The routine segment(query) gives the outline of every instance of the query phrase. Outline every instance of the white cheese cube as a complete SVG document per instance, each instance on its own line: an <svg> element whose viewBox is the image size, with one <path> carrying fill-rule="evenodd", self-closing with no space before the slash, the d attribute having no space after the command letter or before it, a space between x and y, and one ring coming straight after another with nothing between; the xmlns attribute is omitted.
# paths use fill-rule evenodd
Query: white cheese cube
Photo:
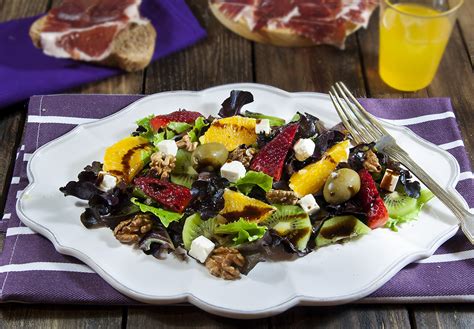
<svg viewBox="0 0 474 329"><path fill-rule="evenodd" d="M390 169L386 169L384 175L380 184L380 188L381 188L392 193L395 189L399 179L399 174Z"/></svg>
<svg viewBox="0 0 474 329"><path fill-rule="evenodd" d="M221 176L225 178L231 182L235 182L239 179L245 176L246 172L246 170L244 166L241 162L237 161L226 162L220 169Z"/></svg>
<svg viewBox="0 0 474 329"><path fill-rule="evenodd" d="M173 140L164 140L155 145L158 147L159 151L165 154L165 155L169 155L176 156L178 149L178 148L175 141Z"/></svg>
<svg viewBox="0 0 474 329"><path fill-rule="evenodd" d="M101 181L99 186L98 188L103 191L106 192L114 188L117 184L117 179L116 177L105 172L100 172L99 175L100 178L101 176Z"/></svg>
<svg viewBox="0 0 474 329"><path fill-rule="evenodd" d="M299 139L295 144L293 147L295 154L296 159L300 161L303 161L310 157L314 152L315 148L315 143L310 139L305 139Z"/></svg>
<svg viewBox="0 0 474 329"><path fill-rule="evenodd" d="M266 134L266 135L270 134L271 130L270 123L269 119L257 119L255 129L257 134L262 133Z"/></svg>
<svg viewBox="0 0 474 329"><path fill-rule="evenodd" d="M312 194L308 194L304 196L303 196L298 202L305 212L309 215L310 215L320 210L320 208Z"/></svg>
<svg viewBox="0 0 474 329"><path fill-rule="evenodd" d="M202 263L204 263L209 255L213 250L215 248L215 244L212 241L205 237L201 235L193 240L191 244L191 249L190 247L189 255L196 259Z"/></svg>

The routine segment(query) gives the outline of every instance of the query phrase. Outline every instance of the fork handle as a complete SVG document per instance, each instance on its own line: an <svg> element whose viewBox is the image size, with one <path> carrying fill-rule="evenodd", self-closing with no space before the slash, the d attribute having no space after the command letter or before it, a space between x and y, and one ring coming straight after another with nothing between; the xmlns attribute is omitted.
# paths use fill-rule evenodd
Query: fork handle
<svg viewBox="0 0 474 329"><path fill-rule="evenodd" d="M391 157L405 165L419 180L425 184L438 199L446 205L459 220L461 225L461 228L466 236L473 245L474 243L474 214L470 213L460 201L456 195L452 192L449 192L444 189L435 181L418 165L411 158L405 151L398 147L390 153L390 148L388 148L384 151L389 151Z"/></svg>

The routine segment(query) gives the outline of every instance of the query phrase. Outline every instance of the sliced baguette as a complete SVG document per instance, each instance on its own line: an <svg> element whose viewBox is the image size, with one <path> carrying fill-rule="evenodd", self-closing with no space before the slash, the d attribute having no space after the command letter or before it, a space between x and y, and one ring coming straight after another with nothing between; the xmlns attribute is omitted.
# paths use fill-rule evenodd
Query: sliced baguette
<svg viewBox="0 0 474 329"><path fill-rule="evenodd" d="M155 48L156 32L151 23L141 24L130 22L126 27L117 34L112 44L112 50L109 56L100 61L91 62L102 65L117 67L129 72L137 71L145 68L150 62ZM40 35L46 20L46 15L35 21L30 28L29 34L35 46L41 49L41 39Z"/></svg>

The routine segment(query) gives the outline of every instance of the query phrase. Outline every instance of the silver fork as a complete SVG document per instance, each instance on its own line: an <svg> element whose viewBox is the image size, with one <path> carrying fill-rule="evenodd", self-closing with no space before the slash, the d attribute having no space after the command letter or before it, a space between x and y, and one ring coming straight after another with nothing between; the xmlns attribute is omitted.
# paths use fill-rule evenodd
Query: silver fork
<svg viewBox="0 0 474 329"><path fill-rule="evenodd" d="M395 140L373 116L364 109L364 108L342 82L337 82L330 90L329 95L342 122L357 144L376 142L376 146L378 150L382 151L395 160L401 163L407 168L437 196L452 212L459 219L462 230L471 243L474 244L474 214L470 213L454 194L454 193L446 191L435 181L418 165L412 160L408 153L397 144Z"/></svg>

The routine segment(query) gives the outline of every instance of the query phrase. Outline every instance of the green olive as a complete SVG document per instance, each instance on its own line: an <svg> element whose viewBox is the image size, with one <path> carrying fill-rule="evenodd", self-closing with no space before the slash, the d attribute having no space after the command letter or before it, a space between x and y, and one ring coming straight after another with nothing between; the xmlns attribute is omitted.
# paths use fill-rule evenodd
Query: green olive
<svg viewBox="0 0 474 329"><path fill-rule="evenodd" d="M327 180L324 187L323 194L326 201L331 204L340 204L348 200L354 196L360 189L360 178L357 172L351 169L347 168L342 168L332 173Z"/></svg>
<svg viewBox="0 0 474 329"><path fill-rule="evenodd" d="M211 171L219 169L227 160L229 153L225 146L220 143L206 143L198 146L192 155L192 161L193 167L199 171L205 170L207 171Z"/></svg>

